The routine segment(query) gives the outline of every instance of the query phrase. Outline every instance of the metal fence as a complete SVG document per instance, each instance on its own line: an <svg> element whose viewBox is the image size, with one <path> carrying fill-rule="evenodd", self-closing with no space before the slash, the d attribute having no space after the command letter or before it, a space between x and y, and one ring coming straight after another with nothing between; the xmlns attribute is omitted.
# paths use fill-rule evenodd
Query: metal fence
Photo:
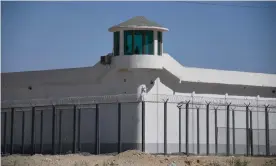
<svg viewBox="0 0 276 166"><path fill-rule="evenodd" d="M2 141L1 148L2 154L62 154L69 153L86 152L92 154L97 154L111 152L120 152L125 150L129 147L124 147L122 143L122 106L129 104L135 104L140 102L126 102L120 103L99 103L92 105L56 105L40 107L16 108L5 109L5 110L1 112L1 127L2 135L1 137ZM108 145L103 145L101 142L101 132L100 120L106 120L100 117L103 111L100 107L104 105L110 105L115 108L111 111L116 111L117 117L111 117L113 118L117 118L117 126L110 126L111 130L116 130L117 134L117 147L111 147ZM85 124L81 121L85 116L92 117L89 121L86 120ZM83 138L91 140L87 142L82 141ZM110 147L100 147L103 146L108 146ZM45 140L51 140L50 142Z"/></svg>
<svg viewBox="0 0 276 166"><path fill-rule="evenodd" d="M244 103L244 105L237 105L239 104L232 105L229 101L222 104L213 103L208 101L204 104L200 103L194 103L190 100L178 104L179 112L179 133L181 133L181 122L185 123L185 154L201 154L208 155L212 154L219 155L227 155L225 156L234 155L257 156L276 156L276 126L275 122L276 112L271 110L276 108L274 105L256 105L250 106L250 103ZM189 125L189 115L192 111L196 112L196 138L196 149L191 152L188 150L192 147L190 142L189 137L191 127ZM235 127L236 121L235 113L242 112L245 114L244 119L238 118L246 123L244 128ZM218 112L223 112L226 116L225 121L226 127L222 127L218 126ZM206 113L205 125L205 129L200 128L200 121L199 116L203 113L202 110ZM214 144L211 144L210 137L211 124L213 124ZM181 143L181 134L179 134L179 153L182 152L181 148L183 143ZM164 102L164 114L167 115L167 101ZM206 143L202 144L200 141L200 137L205 137ZM199 130L206 130L206 135L200 135ZM211 110L214 112L214 116L211 122L210 115ZM167 120L165 117L164 130L167 130ZM164 145L165 153L167 148L167 142L165 141ZM265 117L261 120L258 120L260 114ZM185 119L180 118L183 113L185 114ZM253 120L253 113L257 114ZM164 140L166 140L167 134L164 135ZM273 124L272 129L269 124ZM240 141L236 141L238 137ZM260 125L256 123L261 123Z"/></svg>
<svg viewBox="0 0 276 166"><path fill-rule="evenodd" d="M112 104L117 113L117 126L109 126L116 129L117 135L117 142L115 147L106 144L107 148L113 148L108 152L121 152L130 148L122 143L122 132L127 132L122 130L122 106L129 103L141 104L141 109L139 113L141 114L141 143L140 150L145 151L146 142L145 139L145 111L146 113L145 105L152 102L163 103L164 119L164 154L168 153L167 129L168 123L167 115L169 114L168 103L174 103L179 112L179 137L178 148L180 154L203 154L208 155L212 154L221 155L258 155L271 156L276 154L276 129L271 129L269 125L269 116L276 113L270 110L276 108L274 104L276 99L263 99L257 98L257 105L252 99L220 98L215 98L188 96L150 95L138 96L136 95L110 96L104 99L97 97L75 98L46 101L42 100L2 102L1 123L2 139L1 150L2 154L12 154L16 153L27 154L33 154L37 153L46 154L53 154L70 152L74 153L81 152L86 152L94 154L106 153L101 146L101 133L100 120L106 120L100 118L102 110L101 105L108 104ZM199 116L203 109L206 114L206 142L202 145L199 139L199 125L198 124L196 129L197 134L196 143L196 150L190 151L192 144L189 139L189 135L191 128L189 125L189 114L191 111L196 112L197 118L196 123L199 124ZM82 144L81 139L87 136L81 132L83 127L81 123L82 114L86 112L89 117L89 113L93 115L91 121L95 127L91 129L95 137L90 139L95 141L88 144ZM260 123L263 123L264 129L254 129L252 114L254 111L264 113L264 121L256 120ZM245 112L245 128L235 128L235 113L239 111ZM218 126L218 111L224 111L226 115L226 127L222 127ZM210 143L210 124L214 123L214 144ZM181 125L185 122L185 142L182 142ZM243 144L236 144L237 135L245 140ZM214 111L214 117L213 121L210 120L210 111ZM70 125L63 126L64 121L70 119ZM45 143L46 137L51 137L51 143ZM51 135L45 135L45 131L51 131ZM67 128L67 132L62 134L63 128ZM20 144L14 142L15 139L19 139ZM181 118L181 114L185 114L185 119ZM30 132L26 132L26 128L30 128ZM206 152L202 153L203 146ZM253 142L258 136L258 141ZM27 120L27 116L32 117ZM182 146L185 145L184 151Z"/></svg>

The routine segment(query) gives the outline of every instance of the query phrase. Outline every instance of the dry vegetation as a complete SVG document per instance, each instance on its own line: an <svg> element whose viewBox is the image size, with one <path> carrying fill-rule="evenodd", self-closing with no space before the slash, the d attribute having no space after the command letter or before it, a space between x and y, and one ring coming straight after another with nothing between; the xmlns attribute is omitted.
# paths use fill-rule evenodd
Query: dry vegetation
<svg viewBox="0 0 276 166"><path fill-rule="evenodd" d="M119 154L114 156L110 155L98 155L100 156L92 155L57 155L53 156L47 155L22 156L18 155L14 155L1 158L2 166L153 166L157 165L164 166L276 166L276 158L246 157L220 157L210 156L206 157L202 156L175 156L153 155L134 150L130 150Z"/></svg>

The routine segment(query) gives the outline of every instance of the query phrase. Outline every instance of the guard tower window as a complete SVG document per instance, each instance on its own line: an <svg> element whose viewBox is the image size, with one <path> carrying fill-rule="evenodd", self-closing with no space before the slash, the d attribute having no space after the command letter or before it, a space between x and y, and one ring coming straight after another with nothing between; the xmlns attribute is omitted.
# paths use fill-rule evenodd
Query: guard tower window
<svg viewBox="0 0 276 166"><path fill-rule="evenodd" d="M143 45L142 47L143 43L143 35L142 31L135 31L134 34L134 54L142 54L143 50Z"/></svg>
<svg viewBox="0 0 276 166"><path fill-rule="evenodd" d="M133 44L133 32L131 31L124 31L124 54L127 55L132 55L133 53L133 48L132 50Z"/></svg>
<svg viewBox="0 0 276 166"><path fill-rule="evenodd" d="M160 55L161 57L162 53L162 42L163 44L162 37L162 32L158 32L158 55Z"/></svg>
<svg viewBox="0 0 276 166"><path fill-rule="evenodd" d="M120 41L120 32L114 32L114 39L113 37L114 41L114 43L113 41L114 45L113 47L114 49L114 56L118 56L119 55Z"/></svg>
<svg viewBox="0 0 276 166"><path fill-rule="evenodd" d="M144 49L144 53L146 54L153 55L154 53L154 42L153 35L153 31L144 31L144 43L143 45Z"/></svg>
<svg viewBox="0 0 276 166"><path fill-rule="evenodd" d="M124 31L124 54L127 55L133 55L133 54L137 55L146 54L153 55L154 50L153 52L154 47L153 42L153 31L147 31L143 30L139 31L134 31L128 30L130 31Z"/></svg>

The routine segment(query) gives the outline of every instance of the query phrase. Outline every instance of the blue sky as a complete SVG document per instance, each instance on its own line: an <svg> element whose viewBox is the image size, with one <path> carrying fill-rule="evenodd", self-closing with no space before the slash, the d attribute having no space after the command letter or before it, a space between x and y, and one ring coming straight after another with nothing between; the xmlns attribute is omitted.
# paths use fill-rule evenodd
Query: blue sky
<svg viewBox="0 0 276 166"><path fill-rule="evenodd" d="M1 1L1 7L2 11L1 22L2 27L1 32L1 59L1 68L2 72L8 72L38 70L92 66L98 61L101 56L106 54L112 50L112 34L107 29L112 26L128 19L134 16L144 16L168 28L171 31L164 33L164 50L185 66L229 70L233 70L253 72L276 73L276 2L211 2L209 4L202 4L194 2L5 2Z"/></svg>

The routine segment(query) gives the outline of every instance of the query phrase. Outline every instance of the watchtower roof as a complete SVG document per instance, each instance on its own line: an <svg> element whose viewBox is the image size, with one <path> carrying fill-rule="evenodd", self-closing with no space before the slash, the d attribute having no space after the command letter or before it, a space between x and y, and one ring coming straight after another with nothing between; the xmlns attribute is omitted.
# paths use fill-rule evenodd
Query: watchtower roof
<svg viewBox="0 0 276 166"><path fill-rule="evenodd" d="M146 17L142 16L137 16L128 20L117 25L113 26L110 28L109 29L110 32L112 32L116 31L120 29L127 29L131 28L132 29L157 29L161 31L168 31L168 29L153 21L148 20Z"/></svg>

